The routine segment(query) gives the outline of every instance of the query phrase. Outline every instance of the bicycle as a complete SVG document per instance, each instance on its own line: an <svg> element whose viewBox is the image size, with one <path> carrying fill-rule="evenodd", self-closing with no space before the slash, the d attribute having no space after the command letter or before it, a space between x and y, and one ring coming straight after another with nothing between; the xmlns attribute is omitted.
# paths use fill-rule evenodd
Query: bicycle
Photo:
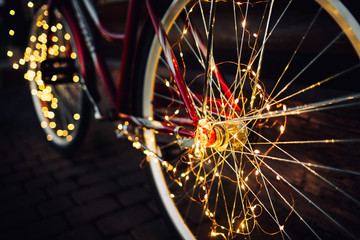
<svg viewBox="0 0 360 240"><path fill-rule="evenodd" d="M356 162L359 156L359 102L360 94L353 76L359 73L360 41L360 26L345 5L337 0L295 1L222 1L218 0L194 1L186 0L157 2L150 0L129 2L125 33L109 32L102 24L92 1L50 0L38 10L33 19L28 47L19 63L28 67L25 77L29 82L36 112L48 141L62 152L74 151L84 135L92 112L97 120L109 120L117 122L116 132L132 141L135 148L142 150L147 157L161 204L182 239L205 239L264 238L268 239L359 238L360 195L357 191L360 172ZM107 39L123 41L119 86L114 86L96 41L100 34ZM110 106L105 111L97 105L100 98L96 83L96 75L100 76ZM141 5L146 9L147 16L143 24L139 23Z"/></svg>

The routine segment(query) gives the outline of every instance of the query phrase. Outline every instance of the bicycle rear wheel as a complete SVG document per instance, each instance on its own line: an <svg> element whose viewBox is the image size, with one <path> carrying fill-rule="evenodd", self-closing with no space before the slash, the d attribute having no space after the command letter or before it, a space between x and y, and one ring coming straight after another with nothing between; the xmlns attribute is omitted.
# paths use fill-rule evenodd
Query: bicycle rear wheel
<svg viewBox="0 0 360 240"><path fill-rule="evenodd" d="M359 180L360 174L358 163L360 144L359 100L360 92L353 77L359 75L360 37L360 26L342 3L336 0L300 1L173 1L162 20L169 41L181 69L190 97L200 121L196 124L191 121L156 36L151 46L145 73L142 97L143 117L167 122L197 132L192 147L181 147L181 139L148 131L143 132L146 145L164 161L161 165L156 157L149 157L151 171L163 205L182 239L272 239L359 238L360 234L358 227L360 210ZM207 91L203 87L205 80L209 81ZM222 78L229 88L223 87ZM204 91L209 95L204 98Z"/></svg>
<svg viewBox="0 0 360 240"><path fill-rule="evenodd" d="M29 80L29 84L35 109L37 116L46 135L46 139L56 148L63 152L69 152L74 149L83 137L89 122L90 107L82 87L84 80L80 70L79 54L72 30L64 14L60 10L55 10L53 14L53 19L50 27L49 14L45 4L37 12L33 21L30 33L29 45L26 49L23 61L28 62L28 69L25 75L25 79Z"/></svg>

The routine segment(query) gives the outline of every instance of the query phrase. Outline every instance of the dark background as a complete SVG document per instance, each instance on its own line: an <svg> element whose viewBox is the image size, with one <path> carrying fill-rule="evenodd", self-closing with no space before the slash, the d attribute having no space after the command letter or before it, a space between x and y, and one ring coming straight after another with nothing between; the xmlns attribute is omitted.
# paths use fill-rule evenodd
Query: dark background
<svg viewBox="0 0 360 240"><path fill-rule="evenodd" d="M26 1L0 1L0 46L0 104L1 108L0 119L0 239L8 240L21 239L84 239L88 240L105 239L118 240L139 239L175 239L157 207L155 194L150 182L147 165L143 164L144 156L138 151L132 148L130 143L124 139L116 139L114 132L116 125L110 122L92 122L89 132L84 142L72 156L65 156L54 150L43 141L43 136L35 115L27 86L23 78L23 70L13 71L12 62L20 57L26 45L31 13L26 8ZM120 48L104 46L111 59L121 55ZM349 5L350 9L357 9L357 2L348 0L344 3ZM119 8L105 8L102 13L118 13ZM10 48L15 53L11 59L5 55ZM9 29L15 29L15 36L10 38L8 34ZM16 9L16 16L9 16L9 9ZM124 18L124 14L117 14L114 18ZM112 69L112 73L116 78L118 71ZM108 21L110 24L113 15L109 15ZM120 25L110 27L121 29ZM113 62L116 68L119 62Z"/></svg>

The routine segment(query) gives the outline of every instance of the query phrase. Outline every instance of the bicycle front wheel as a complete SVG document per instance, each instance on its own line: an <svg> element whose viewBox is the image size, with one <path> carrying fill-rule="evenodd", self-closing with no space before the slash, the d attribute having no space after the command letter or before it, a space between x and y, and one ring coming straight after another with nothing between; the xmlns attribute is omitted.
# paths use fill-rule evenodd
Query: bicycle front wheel
<svg viewBox="0 0 360 240"><path fill-rule="evenodd" d="M144 136L146 144L159 158L149 158L153 177L163 205L171 220L183 239L306 239L359 238L360 208L359 182L360 172L358 161L360 154L360 125L359 104L360 92L356 80L359 73L360 39L360 26L345 6L339 0L298 1L173 1L162 21L199 121L194 123L189 116L183 100L156 36L152 43L144 76L143 99L143 117L167 122L196 132L191 146L182 144L186 139L145 131Z"/></svg>
<svg viewBox="0 0 360 240"><path fill-rule="evenodd" d="M46 139L54 146L63 152L69 152L76 146L83 137L89 121L89 108L87 100L82 87L84 81L80 69L79 55L77 46L75 42L73 32L64 14L58 10L54 10L53 17L50 24L49 17L49 13L45 4L37 12L33 21L30 33L29 45L26 49L24 57L21 61L28 62L28 69L25 75L25 79L29 80L29 84L37 116L46 135Z"/></svg>

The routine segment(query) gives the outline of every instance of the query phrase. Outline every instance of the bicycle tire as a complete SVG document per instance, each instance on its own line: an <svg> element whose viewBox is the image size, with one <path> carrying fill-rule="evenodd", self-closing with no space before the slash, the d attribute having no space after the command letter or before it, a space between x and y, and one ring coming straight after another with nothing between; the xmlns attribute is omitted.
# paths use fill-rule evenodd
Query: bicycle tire
<svg viewBox="0 0 360 240"><path fill-rule="evenodd" d="M28 62L28 70L25 75L25 79L29 80L29 85L36 114L39 120L47 141L55 148L63 153L70 153L80 144L85 135L89 124L91 111L88 100L82 87L84 80L79 64L86 65L78 60L85 51L78 51L81 47L75 39L73 26L67 20L68 9L54 9L54 24L49 26L48 18L49 14L46 5L42 5L34 16L29 37L29 43L24 56L24 61ZM47 39L47 31L52 39ZM50 45L47 41L51 41Z"/></svg>
<svg viewBox="0 0 360 240"><path fill-rule="evenodd" d="M222 44L213 45L213 57L210 61L210 68L219 68L236 80L227 80L231 87L244 71L242 87L232 89L242 110L235 110L228 97L219 90L211 90L208 104L210 111L203 108L201 80L205 74L206 50L203 54L196 33L206 46L210 15L211 1L184 1L173 2L164 16L162 22L184 77L198 115L211 125L211 132L214 125L220 125L231 134L220 133L223 142L209 146L204 143L181 149L175 136L167 136L144 130L144 139L148 148L165 162L161 165L156 157L149 156L150 168L163 206L182 239L213 239L264 238L269 239L358 238L360 234L356 226L359 221L359 195L356 191L358 185L359 171L355 161L359 155L359 112L358 104L359 92L351 78L359 72L360 27L357 21L339 0L321 0L303 3L296 1L280 4L271 0L256 2L214 1L217 6L215 13L221 15L215 21L214 40ZM142 91L142 115L146 118L169 122L191 130L204 131L202 126L192 124L167 65L158 40L155 35L148 56ZM220 53L229 46L233 46L234 56ZM279 18L266 23L269 13ZM266 35L266 49L262 57L261 48ZM227 196L225 186L234 185ZM218 84L214 79L211 83L214 89ZM232 118L237 120L236 124L229 124ZM346 162L347 166L341 165L339 158ZM323 29L331 23L335 30L329 28ZM336 65L329 63L332 56ZM310 215L308 208L317 212ZM237 34L226 35L231 30ZM239 134L241 140L233 141ZM276 122L271 114L278 116ZM320 85L325 91L318 91ZM200 32L190 34L195 29ZM326 154L326 162L321 154ZM248 14L254 13L254 19ZM278 68L271 62L277 62ZM215 25L223 20L222 25ZM231 11L225 12L227 6ZM251 135L257 136L255 141ZM242 42L237 39L247 39Z"/></svg>

